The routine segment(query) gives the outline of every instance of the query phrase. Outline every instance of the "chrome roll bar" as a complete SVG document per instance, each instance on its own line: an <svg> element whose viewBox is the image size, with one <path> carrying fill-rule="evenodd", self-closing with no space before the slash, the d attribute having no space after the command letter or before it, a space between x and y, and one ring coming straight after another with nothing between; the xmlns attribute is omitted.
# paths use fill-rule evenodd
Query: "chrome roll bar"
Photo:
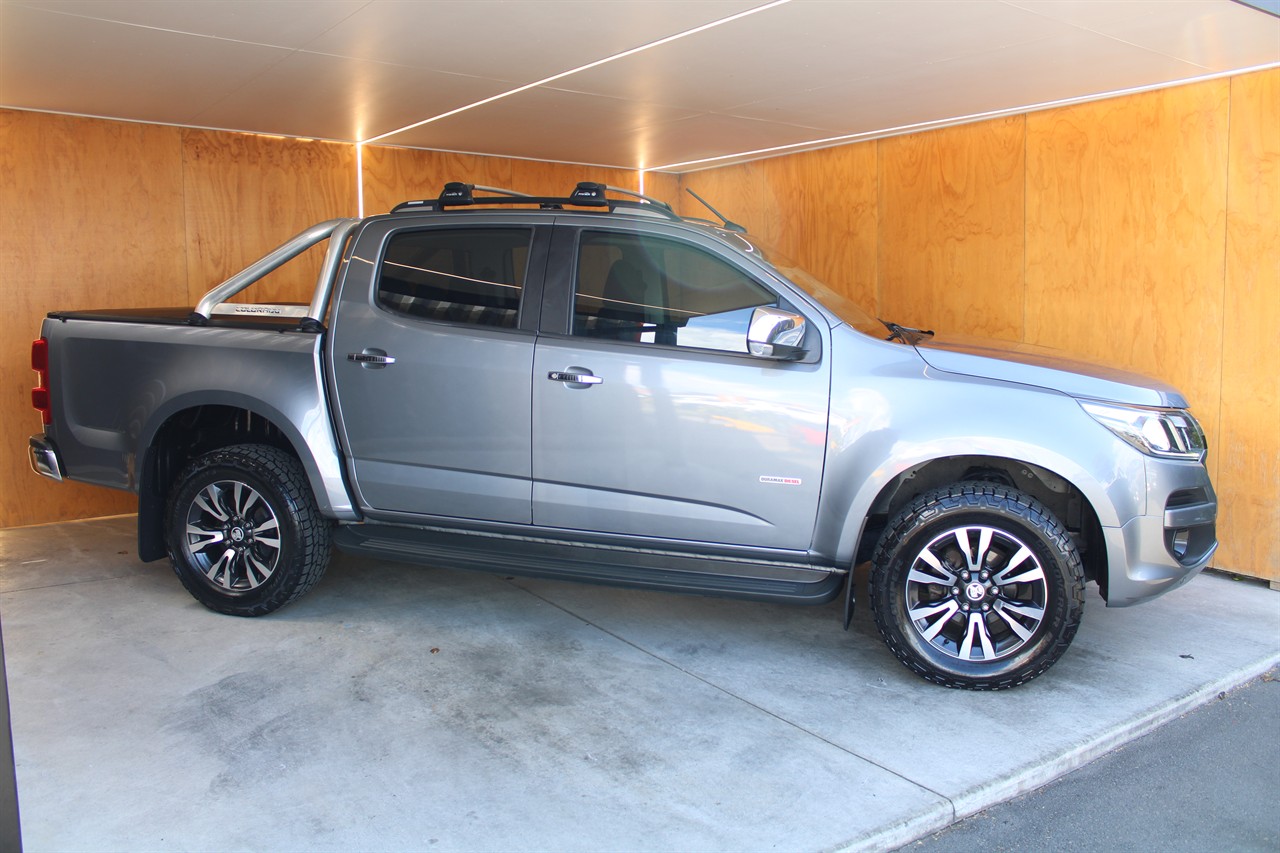
<svg viewBox="0 0 1280 853"><path fill-rule="evenodd" d="M202 297L190 317L190 322L197 325L207 324L216 307L325 239L330 239L314 295L302 324L312 321L317 324L322 323L347 238L361 220L355 219L333 219L315 225L303 231L262 258L219 284Z"/></svg>

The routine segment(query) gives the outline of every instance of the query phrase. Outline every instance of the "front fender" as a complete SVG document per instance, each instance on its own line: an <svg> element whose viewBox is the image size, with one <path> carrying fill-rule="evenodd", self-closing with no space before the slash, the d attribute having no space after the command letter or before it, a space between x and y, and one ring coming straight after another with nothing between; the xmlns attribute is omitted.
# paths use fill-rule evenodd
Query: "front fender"
<svg viewBox="0 0 1280 853"><path fill-rule="evenodd" d="M831 426L824 483L814 541L815 552L844 566L853 561L867 520L887 488L912 471L937 460L979 456L1039 466L1066 480L1085 496L1104 527L1117 527L1146 512L1145 473L1142 456L1091 419L1072 397L1046 389L930 371L917 360L913 363L902 360L878 370L847 377L849 384L840 390L840 377L833 378Z"/></svg>

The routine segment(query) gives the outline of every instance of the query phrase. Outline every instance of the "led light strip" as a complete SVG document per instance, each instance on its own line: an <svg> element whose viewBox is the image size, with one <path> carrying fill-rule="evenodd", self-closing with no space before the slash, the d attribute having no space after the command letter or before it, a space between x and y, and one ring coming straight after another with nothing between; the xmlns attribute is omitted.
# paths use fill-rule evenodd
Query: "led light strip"
<svg viewBox="0 0 1280 853"><path fill-rule="evenodd" d="M358 141L355 146L356 154L356 178L357 200L357 218L363 219L365 215L363 172L363 147L364 143Z"/></svg>

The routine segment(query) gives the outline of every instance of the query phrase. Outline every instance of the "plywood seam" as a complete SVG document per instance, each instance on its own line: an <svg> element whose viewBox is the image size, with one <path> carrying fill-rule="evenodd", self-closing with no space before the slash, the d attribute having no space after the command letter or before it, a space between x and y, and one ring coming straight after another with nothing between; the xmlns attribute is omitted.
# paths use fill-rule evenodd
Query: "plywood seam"
<svg viewBox="0 0 1280 853"><path fill-rule="evenodd" d="M187 201L188 186L187 135L188 131L184 129L177 134L179 149L179 163L182 175L180 200L183 222L182 260L183 274L183 290L187 300L195 304L191 291L191 272L190 251L191 229L189 207Z"/></svg>
<svg viewBox="0 0 1280 853"><path fill-rule="evenodd" d="M1028 247L1030 239L1029 228L1028 199L1030 193L1029 178L1029 147L1027 114L1023 113L1021 117L1023 149L1022 181L1023 193L1022 203L1023 225L1022 231L1021 314L1021 328L1018 341L1027 343L1028 317L1028 296L1027 269Z"/></svg>
<svg viewBox="0 0 1280 853"><path fill-rule="evenodd" d="M876 143L876 162L875 166L876 176L876 270L875 305L877 317L882 317L884 313L883 284L883 274L885 263L882 254L883 249L884 221L883 182L882 152L885 141L880 139Z"/></svg>
<svg viewBox="0 0 1280 853"><path fill-rule="evenodd" d="M1236 88L1236 77L1228 80L1223 198L1223 245L1220 296L1220 321L1223 325L1219 339L1219 352L1217 362L1217 386L1218 407L1215 427L1218 443L1222 442L1225 432L1225 376L1227 336L1225 327L1229 284L1231 228L1231 164L1233 123L1231 116ZM1221 484L1220 476L1222 469L1216 457L1213 461L1212 479ZM1223 550L1219 548L1211 559L1210 567L1221 568L1219 561ZM1223 512L1219 506L1219 516Z"/></svg>

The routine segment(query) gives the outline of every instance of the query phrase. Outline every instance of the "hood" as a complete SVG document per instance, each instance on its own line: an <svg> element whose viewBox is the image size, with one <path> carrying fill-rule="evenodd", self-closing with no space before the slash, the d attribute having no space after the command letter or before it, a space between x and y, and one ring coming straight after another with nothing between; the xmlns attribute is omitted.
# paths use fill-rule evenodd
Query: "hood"
<svg viewBox="0 0 1280 853"><path fill-rule="evenodd" d="M1077 359L1060 351L1045 347L999 340L940 335L920 340L916 349L931 368L952 373L1012 382L1059 391L1075 397L1088 398L1136 405L1188 408L1187 401L1179 391L1171 386L1143 375Z"/></svg>

